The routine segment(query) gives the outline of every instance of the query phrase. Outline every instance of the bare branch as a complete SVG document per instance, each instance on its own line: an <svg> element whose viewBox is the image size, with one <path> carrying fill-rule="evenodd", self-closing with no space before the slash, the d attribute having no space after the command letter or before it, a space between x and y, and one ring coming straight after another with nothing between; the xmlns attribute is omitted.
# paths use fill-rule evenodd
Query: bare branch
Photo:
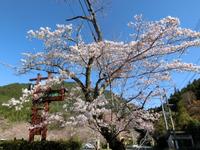
<svg viewBox="0 0 200 150"><path fill-rule="evenodd" d="M66 20L66 21L70 21L78 19L84 19L82 20L92 21L90 17L86 16L77 16L67 19Z"/></svg>

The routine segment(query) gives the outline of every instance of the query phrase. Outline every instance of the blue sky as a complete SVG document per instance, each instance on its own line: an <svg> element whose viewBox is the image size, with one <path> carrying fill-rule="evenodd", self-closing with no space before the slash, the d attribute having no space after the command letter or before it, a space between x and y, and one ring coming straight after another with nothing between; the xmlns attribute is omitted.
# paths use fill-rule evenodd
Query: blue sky
<svg viewBox="0 0 200 150"><path fill-rule="evenodd" d="M20 64L19 61L21 57L21 53L29 51L34 51L42 49L41 43L34 41L29 41L26 37L26 32L31 29L37 29L42 26L46 27L47 26L54 28L56 24L66 24L66 19L74 15L78 15L82 14L80 7L78 4L78 0L67 0L71 3L65 3L61 0L1 0L0 3L0 62L2 62L16 66ZM183 27L200 30L200 0L127 0L103 0L109 3L105 9L104 14L100 14L98 18L105 39L110 39L127 40L130 30L127 26L128 22L133 20L133 16L136 14L143 14L144 18L148 20L158 20L167 16L172 16L180 18L182 28ZM16 76L13 70L0 64L0 85L4 85L15 82L28 82L29 79L37 74L29 74L18 76ZM181 88L188 83L188 81L200 76L195 74L194 78L192 73L179 73L178 75L174 74L175 83L177 88ZM186 61L200 64L200 61L196 61L200 58L200 48L192 48L188 54L183 56L182 59ZM87 33L84 35L88 41L90 39ZM87 24L84 25L87 29Z"/></svg>

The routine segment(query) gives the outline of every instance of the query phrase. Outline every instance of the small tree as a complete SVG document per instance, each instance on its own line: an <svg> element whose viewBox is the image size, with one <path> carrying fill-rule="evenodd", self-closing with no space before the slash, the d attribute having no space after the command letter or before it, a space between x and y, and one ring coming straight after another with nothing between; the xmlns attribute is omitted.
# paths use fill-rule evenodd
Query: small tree
<svg viewBox="0 0 200 150"><path fill-rule="evenodd" d="M141 16L135 16L135 22L130 22L128 26L132 28L131 38L129 42L120 42L103 40L102 34L97 23L95 11L90 0L86 0L87 7L89 12L89 16L77 16L68 20L81 19L89 21L93 26L95 30L94 41L90 43L85 43L81 37L80 30L73 30L72 25L57 25L57 28L53 31L49 28L41 28L36 31L30 30L28 33L29 38L35 38L43 41L44 45L44 50L37 53L25 53L22 60L22 64L18 71L23 74L32 70L49 71L72 80L77 83L78 89L81 92L72 93L70 98L75 100L73 107L74 117L69 119L70 121L87 122L95 130L99 132L107 141L112 149L117 150L121 150L125 149L123 142L119 138L120 133L128 130L130 125L137 129L144 129L153 130L153 123L155 115L143 110L145 103L151 98L159 95L161 91L160 88L161 83L171 80L171 73L173 70L180 71L199 71L199 67L192 64L185 63L175 58L183 53L190 47L200 46L200 33L179 26L179 21L177 18L169 17L164 18L158 21L152 21L148 22L144 21ZM106 90L112 91L110 96L105 96Z"/></svg>

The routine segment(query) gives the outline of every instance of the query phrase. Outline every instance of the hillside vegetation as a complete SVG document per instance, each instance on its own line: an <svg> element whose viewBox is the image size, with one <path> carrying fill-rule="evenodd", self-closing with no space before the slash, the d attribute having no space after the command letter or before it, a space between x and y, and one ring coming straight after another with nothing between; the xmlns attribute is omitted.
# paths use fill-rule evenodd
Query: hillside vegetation
<svg viewBox="0 0 200 150"><path fill-rule="evenodd" d="M191 83L190 83L184 88L180 90L176 90L174 94L172 94L168 100L170 104L174 104L171 107L173 120L175 125L175 130L179 130L184 131L192 135L194 140L197 145L200 144L200 79L196 80L195 80ZM162 136L166 134L167 134L167 132L165 128L163 116L162 116L155 126L156 128L156 136ZM161 107L157 109L161 111Z"/></svg>
<svg viewBox="0 0 200 150"><path fill-rule="evenodd" d="M9 99L14 98L18 99L21 95L22 93L22 89L28 87L28 84L24 84L15 83L4 86L1 86L0 89L0 116L4 118L9 120L10 121L15 121L13 122L27 120L30 116L30 110L26 109L24 109L21 111L15 111L15 109L4 107L6 106L2 106L2 103L7 102Z"/></svg>
<svg viewBox="0 0 200 150"><path fill-rule="evenodd" d="M6 102L12 98L14 98L18 99L22 94L22 89L27 88L28 88L29 84L24 84L14 83L12 84L7 85L3 86L0 86L0 116L6 119L7 119L12 122L26 121L30 121L31 109L31 102L27 103L24 108L21 109L23 110L17 111L13 108L9 108L4 106L2 106L2 103ZM50 112L58 112L63 109L62 108L64 102L54 102L50 104ZM65 83L64 86L69 89L71 89L76 84L69 82L67 83Z"/></svg>

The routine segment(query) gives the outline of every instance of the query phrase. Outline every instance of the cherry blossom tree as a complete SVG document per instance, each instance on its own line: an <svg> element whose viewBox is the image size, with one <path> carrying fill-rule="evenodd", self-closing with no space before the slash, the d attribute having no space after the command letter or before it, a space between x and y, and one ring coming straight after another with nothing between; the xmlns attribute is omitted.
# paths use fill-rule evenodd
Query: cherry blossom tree
<svg viewBox="0 0 200 150"><path fill-rule="evenodd" d="M18 70L19 73L26 73L32 70L46 71L55 73L62 78L73 80L77 85L75 92L71 91L64 107L68 112L67 103L70 99L74 101L70 111L73 111L73 115L63 122L65 125L74 123L77 124L87 124L93 129L99 132L107 141L112 149L117 150L125 149L124 144L120 141L119 136L121 133L127 131L131 126L136 129L146 129L153 132L153 121L157 118L157 114L153 114L143 109L145 104L154 97L160 96L162 92L161 86L164 81L166 83L172 80L171 75L172 71L190 71L199 72L200 67L190 63L186 63L176 58L186 52L188 48L200 46L200 33L192 30L180 27L179 19L169 16L157 21L146 21L139 15L135 16L134 21L127 24L132 30L129 41L114 41L104 40L99 26L97 22L95 11L90 0L86 0L89 16L76 16L67 20L82 19L88 21L94 28L95 34L93 34L94 40L87 44L81 36L80 28L72 25L57 25L55 31L47 27L34 31L32 30L28 31L28 38L34 38L40 40L44 43L44 50L36 53L24 53L21 66ZM22 97L20 101L12 100L9 105L17 106L25 102ZM108 91L112 91L106 97L105 93ZM26 94L31 92L26 90ZM21 106L16 108L20 109Z"/></svg>

